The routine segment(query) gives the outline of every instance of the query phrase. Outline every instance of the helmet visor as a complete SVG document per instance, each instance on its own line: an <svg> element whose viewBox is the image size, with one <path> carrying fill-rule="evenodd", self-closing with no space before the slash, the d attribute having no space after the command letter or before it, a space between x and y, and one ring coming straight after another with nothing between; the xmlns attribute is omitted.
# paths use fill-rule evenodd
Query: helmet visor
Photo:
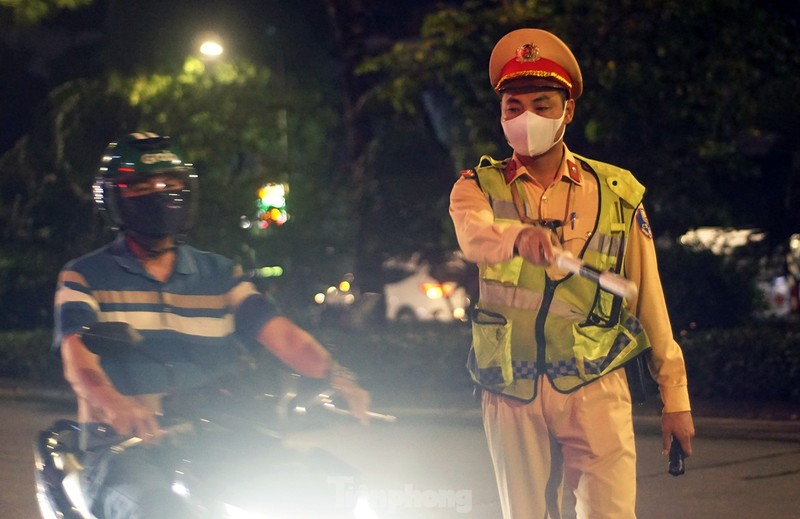
<svg viewBox="0 0 800 519"><path fill-rule="evenodd" d="M167 172L144 175L138 175L134 174L126 175L122 175L117 182L121 198L132 198L162 192L173 192L185 190L188 184L188 176L185 171L167 171Z"/></svg>

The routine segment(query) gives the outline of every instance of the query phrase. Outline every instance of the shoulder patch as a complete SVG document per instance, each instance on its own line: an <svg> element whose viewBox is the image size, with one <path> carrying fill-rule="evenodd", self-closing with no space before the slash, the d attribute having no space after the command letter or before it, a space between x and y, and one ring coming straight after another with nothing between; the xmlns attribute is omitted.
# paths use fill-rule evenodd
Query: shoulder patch
<svg viewBox="0 0 800 519"><path fill-rule="evenodd" d="M635 216L635 220L641 232L649 239L653 239L653 235L652 230L645 212L644 208L640 206L636 211Z"/></svg>

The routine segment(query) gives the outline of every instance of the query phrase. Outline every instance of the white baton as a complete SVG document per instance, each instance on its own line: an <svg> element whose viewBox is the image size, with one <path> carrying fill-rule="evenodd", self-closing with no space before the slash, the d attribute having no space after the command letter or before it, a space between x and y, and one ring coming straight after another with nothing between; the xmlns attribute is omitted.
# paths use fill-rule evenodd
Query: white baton
<svg viewBox="0 0 800 519"><path fill-rule="evenodd" d="M605 290L628 300L635 298L638 293L638 287L634 282L610 271L601 271L587 265L567 251L560 250L555 252L555 265L561 269L575 274L579 276L590 280L596 283Z"/></svg>

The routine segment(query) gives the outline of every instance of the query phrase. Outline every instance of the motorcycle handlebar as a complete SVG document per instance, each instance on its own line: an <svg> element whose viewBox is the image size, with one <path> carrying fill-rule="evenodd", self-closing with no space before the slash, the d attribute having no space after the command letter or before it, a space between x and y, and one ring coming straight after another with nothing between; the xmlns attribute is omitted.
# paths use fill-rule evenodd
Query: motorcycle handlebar
<svg viewBox="0 0 800 519"><path fill-rule="evenodd" d="M319 393L305 405L294 405L291 410L293 414L300 415L308 414L310 408L311 409L319 407L327 412L340 416L353 417L353 413L349 410L338 407L333 400L333 395L336 391L332 390L324 391ZM137 436L132 436L113 444L108 448L117 454L123 452L129 448L141 445L146 440ZM193 421L185 421L164 428L165 436L169 436L191 432L194 427ZM389 423L393 423L397 421L397 417L389 414L368 411L366 414L370 419Z"/></svg>
<svg viewBox="0 0 800 519"><path fill-rule="evenodd" d="M132 436L110 446L110 450L118 454L123 452L129 448L142 444L145 440L143 438L136 436ZM191 432L193 429L193 424L187 421L164 428L165 435L173 435Z"/></svg>
<svg viewBox="0 0 800 519"><path fill-rule="evenodd" d="M332 397L335 391L333 390L327 390L319 393L310 401L308 405L304 406L295 405L292 411L296 414L306 414L309 407L316 407L318 406L328 412L338 415L352 417L353 413L348 410L339 408L333 401ZM371 419L389 423L393 423L397 421L397 417L392 415L385 414L369 411L365 414Z"/></svg>

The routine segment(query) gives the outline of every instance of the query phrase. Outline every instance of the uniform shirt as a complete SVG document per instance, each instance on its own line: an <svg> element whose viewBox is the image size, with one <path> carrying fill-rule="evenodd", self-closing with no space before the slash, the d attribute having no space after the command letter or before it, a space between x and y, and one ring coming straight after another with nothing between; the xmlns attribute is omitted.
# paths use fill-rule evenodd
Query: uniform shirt
<svg viewBox="0 0 800 519"><path fill-rule="evenodd" d="M625 276L635 282L639 289L637 298L629 302L631 310L638 317L647 333L652 345L650 369L659 386L665 413L690 410L685 367L681 349L674 340L657 266L655 248L643 209L640 207L629 235L624 268ZM505 172L507 183L519 178L523 187L520 191L526 215L536 220L559 220L563 223L558 232L564 247L575 255L579 253L594 228L599 209L597 181L593 175L585 171L568 149L564 146L565 155L550 187L540 185L516 159L512 158ZM459 244L466 258L471 262L492 264L510 260L514 255L514 244L518 234L529 225L522 223L495 223L491 206L475 180L461 177L454 185L450 199L450 214L453 220ZM546 270L552 278L557 279L567 274L550 265Z"/></svg>
<svg viewBox="0 0 800 519"><path fill-rule="evenodd" d="M96 322L125 321L142 333L144 354L136 352L101 359L101 364L118 391L130 395L150 394L196 387L233 368L241 352L237 335L255 338L265 323L279 314L275 306L259 294L254 285L246 280L240 267L225 257L183 245L177 246L174 272L164 283L148 273L120 236L116 241L87 255L69 262L60 273L55 300L55 348L59 347L66 336Z"/></svg>

